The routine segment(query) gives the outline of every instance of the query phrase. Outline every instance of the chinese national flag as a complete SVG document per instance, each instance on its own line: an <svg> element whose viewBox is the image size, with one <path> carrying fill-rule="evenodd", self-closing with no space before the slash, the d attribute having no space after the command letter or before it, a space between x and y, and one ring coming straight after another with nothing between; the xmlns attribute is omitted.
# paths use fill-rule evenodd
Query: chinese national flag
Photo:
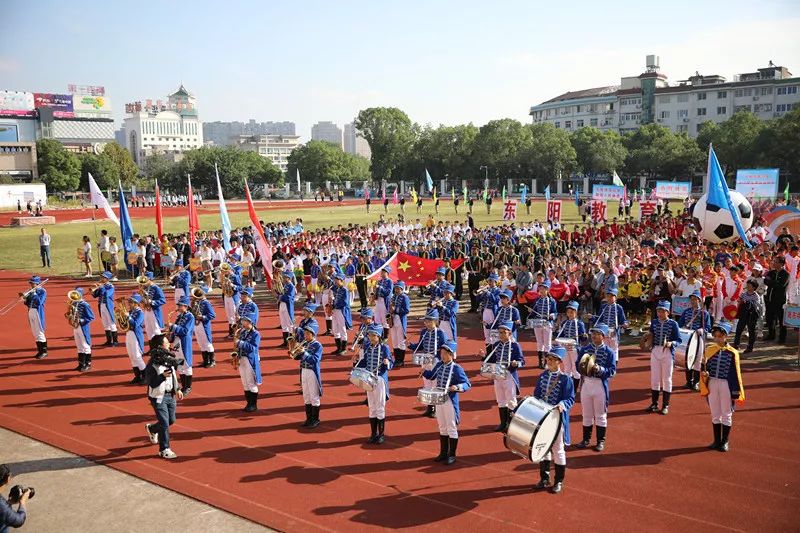
<svg viewBox="0 0 800 533"><path fill-rule="evenodd" d="M405 282L409 286L424 286L435 279L436 270L444 265L444 261L436 259L434 260L417 257L402 252L398 252L391 257L383 266L368 277L367 279L379 279L381 270L386 266L390 266L392 270L389 274L389 278L394 282L401 281ZM466 259L451 259L451 268L455 270L463 264Z"/></svg>

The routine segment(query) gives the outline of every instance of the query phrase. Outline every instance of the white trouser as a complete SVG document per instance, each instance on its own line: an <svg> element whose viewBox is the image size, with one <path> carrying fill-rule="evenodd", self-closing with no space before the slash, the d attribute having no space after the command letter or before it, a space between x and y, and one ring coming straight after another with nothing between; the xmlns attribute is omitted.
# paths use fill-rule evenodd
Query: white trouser
<svg viewBox="0 0 800 533"><path fill-rule="evenodd" d="M385 414L386 397L385 390L385 382L382 378L378 377L375 385L372 391L367 391L367 395L369 414L369 418L385 419Z"/></svg>
<svg viewBox="0 0 800 533"><path fill-rule="evenodd" d="M398 315L393 315L393 325L390 330L390 337L393 348L405 350L406 348L406 335L403 329L401 317Z"/></svg>
<svg viewBox="0 0 800 533"><path fill-rule="evenodd" d="M315 372L311 369L303 368L301 371L301 384L304 403L309 404L316 407L320 406L320 398L321 398L319 386Z"/></svg>
<svg viewBox="0 0 800 533"><path fill-rule="evenodd" d="M513 410L517 405L516 390L516 382L509 375L505 379L499 380L494 380L494 390L498 407L505 407Z"/></svg>
<svg viewBox="0 0 800 533"><path fill-rule="evenodd" d="M316 302L317 300L317 291L316 291L318 283L317 278L311 278L311 280L309 284L309 289L308 289L311 296L312 301Z"/></svg>
<svg viewBox="0 0 800 533"><path fill-rule="evenodd" d="M38 310L34 308L28 308L28 320L31 331L36 343L37 342L46 342L46 338L44 330L41 325L39 317Z"/></svg>
<svg viewBox="0 0 800 533"><path fill-rule="evenodd" d="M592 377L584 377L581 392L582 422L583 426L589 426L596 425L600 427L607 427L607 411L605 394L601 379Z"/></svg>
<svg viewBox="0 0 800 533"><path fill-rule="evenodd" d="M208 337L205 330L203 323L197 323L195 329L195 337L197 341L199 348L201 352L214 352L214 347L211 341Z"/></svg>
<svg viewBox="0 0 800 533"><path fill-rule="evenodd" d="M449 395L444 404L438 405L436 409L436 418L438 425L440 436L447 436L451 438L458 438L458 431L457 427L454 407L451 400L450 401Z"/></svg>
<svg viewBox="0 0 800 533"><path fill-rule="evenodd" d="M348 334L342 309L334 309L332 316L332 330L333 336L337 339L341 339L347 342Z"/></svg>
<svg viewBox="0 0 800 533"><path fill-rule="evenodd" d="M615 364L618 360L619 354L619 343L617 337L615 333L604 338L604 344L612 350L614 354L614 358Z"/></svg>
<svg viewBox="0 0 800 533"><path fill-rule="evenodd" d="M495 316L492 310L487 308L483 310L482 316L483 330L484 334L485 344L490 344L497 339L494 336L497 334L491 332L497 330L492 330L485 325L488 324L493 324Z"/></svg>
<svg viewBox="0 0 800 533"><path fill-rule="evenodd" d="M669 348L658 346L652 348L650 361L651 369L651 390L657 391L672 392L672 378L674 362Z"/></svg>
<svg viewBox="0 0 800 533"><path fill-rule="evenodd" d="M293 333L294 328L294 324L293 317L289 316L288 308L286 302L279 302L278 312L281 328L284 333Z"/></svg>
<svg viewBox="0 0 800 533"><path fill-rule="evenodd" d="M549 461L555 456L555 464L560 465L566 465L566 455L563 437L563 426L559 431L559 432L550 451L544 456L543 460Z"/></svg>
<svg viewBox="0 0 800 533"><path fill-rule="evenodd" d="M455 340L453 334L449 321L441 320L439 327L443 332L446 340Z"/></svg>
<svg viewBox="0 0 800 533"><path fill-rule="evenodd" d="M376 302L374 312L374 323L381 325L385 327L386 325L386 316L388 312L386 308L384 298L380 297L376 299Z"/></svg>
<svg viewBox="0 0 800 533"><path fill-rule="evenodd" d="M161 329L158 324L158 322L154 313L152 310L144 310L144 319L143 321L145 333L148 340L153 338L156 335L161 334Z"/></svg>
<svg viewBox="0 0 800 533"><path fill-rule="evenodd" d="M236 324L236 305L234 299L231 297L227 297L223 296L223 305L227 320L229 324Z"/></svg>
<svg viewBox="0 0 800 533"><path fill-rule="evenodd" d="M73 329L73 333L76 346L78 353L91 353L91 347L89 341L84 336L83 330L79 327Z"/></svg>
<svg viewBox="0 0 800 533"><path fill-rule="evenodd" d="M182 349L182 342L180 338L176 337L172 344L173 347L172 352L175 357L180 359L184 359L184 363L178 367L178 373L182 375L186 375L190 376L193 375L193 371L192 366L185 358Z"/></svg>
<svg viewBox="0 0 800 533"><path fill-rule="evenodd" d="M733 406L729 385L726 379L710 377L709 382L709 393L707 400L711 411L712 423L717 424L722 424L728 426L732 426Z"/></svg>
<svg viewBox="0 0 800 533"><path fill-rule="evenodd" d="M257 382L256 381L255 373L247 357L239 357L239 362L238 369L244 391L255 393L259 391Z"/></svg>
<svg viewBox="0 0 800 533"><path fill-rule="evenodd" d="M703 333L698 334L698 349L697 354L694 361L693 370L700 371L702 367L703 355L705 351L705 332L701 332Z"/></svg>
<svg viewBox="0 0 800 533"><path fill-rule="evenodd" d="M184 289L179 287L176 287L174 291L174 301L176 306L178 302L181 297L186 295L186 293Z"/></svg>
<svg viewBox="0 0 800 533"><path fill-rule="evenodd" d="M125 334L125 343L126 349L132 368L137 368L142 371L146 366L143 360L143 353L139 346L136 336L133 332L130 331Z"/></svg>
<svg viewBox="0 0 800 533"><path fill-rule="evenodd" d="M100 317L105 331L110 331L117 332L117 327L115 317L109 313L105 305L101 305L100 308Z"/></svg>
<svg viewBox="0 0 800 533"><path fill-rule="evenodd" d="M565 374L569 375L573 378L580 378L580 374L578 371L578 367L577 358L578 356L576 347L567 347L565 357L562 364L563 370Z"/></svg>
<svg viewBox="0 0 800 533"><path fill-rule="evenodd" d="M726 304L725 300L722 296L712 297L711 309L710 310L715 323L723 318L723 309Z"/></svg>
<svg viewBox="0 0 800 533"><path fill-rule="evenodd" d="M534 332L536 340L537 347L537 351L545 352L549 352L552 346L552 325L548 324L548 325L542 327L538 327L534 328Z"/></svg>

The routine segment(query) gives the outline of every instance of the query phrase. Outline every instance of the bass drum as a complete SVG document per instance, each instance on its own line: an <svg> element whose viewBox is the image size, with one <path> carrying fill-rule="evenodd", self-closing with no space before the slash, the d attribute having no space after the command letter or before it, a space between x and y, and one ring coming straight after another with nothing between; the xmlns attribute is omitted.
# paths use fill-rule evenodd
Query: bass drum
<svg viewBox="0 0 800 533"><path fill-rule="evenodd" d="M514 411L506 433L504 437L504 445L511 452L525 459L538 464L550 450L561 428L562 421L558 409L536 398L530 396L523 399Z"/></svg>
<svg viewBox="0 0 800 533"><path fill-rule="evenodd" d="M680 329L681 343L675 349L675 361L676 365L685 369L693 369L696 359L699 355L700 347L700 335L697 331L686 329Z"/></svg>

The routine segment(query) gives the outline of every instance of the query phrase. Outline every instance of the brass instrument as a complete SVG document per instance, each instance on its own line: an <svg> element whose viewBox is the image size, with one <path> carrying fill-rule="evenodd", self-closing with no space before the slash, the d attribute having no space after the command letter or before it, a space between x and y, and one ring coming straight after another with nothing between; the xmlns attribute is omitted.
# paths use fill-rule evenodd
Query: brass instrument
<svg viewBox="0 0 800 533"><path fill-rule="evenodd" d="M195 285L190 288L190 298L192 299L192 303L189 312L197 318L201 315L200 308L200 303L205 297L205 291L199 286Z"/></svg>
<svg viewBox="0 0 800 533"><path fill-rule="evenodd" d="M116 325L119 331L126 332L130 330L129 315L129 310L127 300L127 298L122 297L115 299L115 305L114 312Z"/></svg>
<svg viewBox="0 0 800 533"><path fill-rule="evenodd" d="M653 344L653 340L651 332L647 332L640 341L639 345L640 349L648 351L652 350Z"/></svg>
<svg viewBox="0 0 800 533"><path fill-rule="evenodd" d="M305 340L296 344L291 348L289 349L288 353L290 358L297 360L301 357L309 343Z"/></svg>
<svg viewBox="0 0 800 533"><path fill-rule="evenodd" d="M352 345L350 350L354 352L355 352L357 348L361 343L362 342L367 328L365 327L361 327Z"/></svg>
<svg viewBox="0 0 800 533"><path fill-rule="evenodd" d="M232 297L234 293L234 285L229 276L222 276L221 282L221 286L222 292L225 297ZM228 269L227 271L225 270L221 271L224 273L231 271Z"/></svg>
<svg viewBox="0 0 800 533"><path fill-rule="evenodd" d="M82 299L81 294L76 290L70 290L67 295L68 301L68 308L65 317L67 318L68 322L73 329L79 327L80 323L80 319L78 307L79 303Z"/></svg>
<svg viewBox="0 0 800 533"><path fill-rule="evenodd" d="M28 290L23 293L19 293L19 297L23 299L27 299L30 295L43 285L47 283L50 279L48 278L35 285L35 286Z"/></svg>
<svg viewBox="0 0 800 533"><path fill-rule="evenodd" d="M36 290L49 281L49 279L46 279L41 282L23 293L21 292L17 294L19 294L19 298L12 300L2 307L0 307L0 316L4 315L11 311L15 306L21 302L26 302L29 296Z"/></svg>
<svg viewBox="0 0 800 533"><path fill-rule="evenodd" d="M480 281L479 288L475 291L475 295L481 295L483 294L492 288L492 287L489 286L488 281Z"/></svg>
<svg viewBox="0 0 800 533"><path fill-rule="evenodd" d="M589 377L594 377L594 374L597 367L596 360L596 355L593 353L587 353L582 356L578 366L579 373L584 376Z"/></svg>
<svg viewBox="0 0 800 533"><path fill-rule="evenodd" d="M283 274L283 270L278 270L276 267L273 271L273 281L272 285L274 293L278 296L280 296L284 293ZM273 262L273 265L279 261L282 265L282 260L277 260Z"/></svg>
<svg viewBox="0 0 800 533"><path fill-rule="evenodd" d="M239 355L238 349L231 352L231 363L234 370L238 370L239 366ZM240 339L240 336L242 331L242 327L238 327L234 330L233 337L233 344L235 348Z"/></svg>

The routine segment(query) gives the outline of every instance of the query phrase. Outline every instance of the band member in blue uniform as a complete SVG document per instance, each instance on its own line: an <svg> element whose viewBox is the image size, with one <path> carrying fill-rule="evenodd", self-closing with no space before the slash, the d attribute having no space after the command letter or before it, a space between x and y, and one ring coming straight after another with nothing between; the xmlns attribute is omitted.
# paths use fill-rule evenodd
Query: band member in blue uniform
<svg viewBox="0 0 800 533"><path fill-rule="evenodd" d="M431 281L425 289L425 291L429 297L428 307L435 307L437 301L442 299L444 296L442 289L443 284L446 283L444 278L446 270L442 267L439 267L435 274L435 279Z"/></svg>
<svg viewBox="0 0 800 533"><path fill-rule="evenodd" d="M572 377L574 390L578 391L578 386L580 382L580 374L578 371L577 350L581 343L585 341L587 337L584 323L577 318L580 304L576 301L569 301L566 307L566 318L560 325L555 339L569 339L574 341L574 344L565 346L566 350L562 363L564 373Z"/></svg>
<svg viewBox="0 0 800 533"><path fill-rule="evenodd" d="M189 296L189 289L192 279L191 273L187 270L184 269L183 259L179 258L175 260L175 270L169 284L174 287L174 296L176 305L182 296Z"/></svg>
<svg viewBox="0 0 800 533"><path fill-rule="evenodd" d="M390 338L393 349L395 363L394 365L397 369L403 367L406 353L407 316L410 311L410 301L409 297L405 292L405 283L399 280L393 287L394 292L391 298L389 306L390 321Z"/></svg>
<svg viewBox="0 0 800 533"><path fill-rule="evenodd" d="M319 306L311 302L307 302L302 309L302 318L294 332L295 342L303 342L305 339L305 334L304 327L312 323L317 324L314 314Z"/></svg>
<svg viewBox="0 0 800 533"><path fill-rule="evenodd" d="M351 308L353 304L355 296L355 288L356 265L354 262L355 257L351 256L347 256L346 262L343 273L345 277L345 286L349 289L350 301L349 301Z"/></svg>
<svg viewBox="0 0 800 533"><path fill-rule="evenodd" d="M686 387L692 390L699 390L699 383L700 371L703 359L702 356L705 350L705 339L706 333L711 331L711 316L709 312L703 308L701 295L699 291L694 291L690 296L690 305L681 315L678 320L679 327L692 330L698 332L698 351L694 363L693 368L685 370L686 380Z"/></svg>
<svg viewBox="0 0 800 533"><path fill-rule="evenodd" d="M352 318L350 306L350 292L344 284L344 274L338 273L334 276L335 284L333 291L333 304L332 327L337 349L333 353L333 355L339 355L344 354L347 349L348 332L352 325Z"/></svg>
<svg viewBox="0 0 800 533"><path fill-rule="evenodd" d="M553 331L553 325L557 315L557 305L555 300L549 294L550 285L550 280L545 280L538 284L538 288L539 298L536 299L533 305L533 309L531 318L535 321L534 332L536 338L538 361L538 365L540 369L544 369L544 355L550 351Z"/></svg>
<svg viewBox="0 0 800 533"><path fill-rule="evenodd" d="M292 272L287 270L281 273L283 277L283 293L278 296L278 312L282 333L283 341L280 347L288 347L288 337L293 333L294 327L294 305L296 292L295 287L291 282L293 276Z"/></svg>
<svg viewBox="0 0 800 533"><path fill-rule="evenodd" d="M130 384L145 384L143 372L146 366L143 357L145 344L144 343L144 314L140 307L142 299L140 294L134 294L128 298L128 330L125 334L125 344L134 375Z"/></svg>
<svg viewBox="0 0 800 533"><path fill-rule="evenodd" d="M650 360L651 370L651 404L645 411L650 412L658 412L658 402L659 392L662 391L662 407L660 411L662 415L668 414L672 385L672 375L674 364L674 356L675 346L680 345L681 339L678 323L669 317L670 307L670 301L663 300L658 302L656 309L657 319L651 321L650 334L653 341Z"/></svg>
<svg viewBox="0 0 800 533"><path fill-rule="evenodd" d="M597 425L597 443L593 450L598 451L604 451L607 428L607 416L610 397L609 380L616 374L616 363L613 350L604 342L608 334L608 328L606 324L600 323L590 329L591 343L578 349L579 362L584 355L590 354L595 356L595 365L589 376L583 376L580 394L582 411L583 439L576 447L584 448L589 447L593 426Z"/></svg>
<svg viewBox="0 0 800 533"><path fill-rule="evenodd" d="M153 282L153 272L147 271L144 276L139 276L136 281L140 283L140 289L143 293L142 305L144 313L144 328L148 340L161 333L164 327L162 307L166 302L165 296L163 290Z"/></svg>
<svg viewBox="0 0 800 533"><path fill-rule="evenodd" d="M377 377L376 384L372 391L367 391L371 435L367 442L371 444L382 444L385 440L385 408L386 402L389 398L389 386L388 371L392 368L393 360L387 345L382 342L383 332L383 327L374 323L368 330L368 344L365 345L363 358L357 363L356 367L365 369Z"/></svg>
<svg viewBox="0 0 800 533"><path fill-rule="evenodd" d="M96 298L98 302L98 313L104 328L106 341L104 346L117 346L118 342L116 321L114 308L115 304L114 298L115 290L111 280L114 276L111 272L106 271L101 273L104 282L92 290L92 296Z"/></svg>
<svg viewBox="0 0 800 533"><path fill-rule="evenodd" d="M499 324L504 323L511 322L513 327L512 334L515 341L517 338L517 330L521 324L519 312L517 308L512 306L512 299L513 293L509 290L504 290L499 293L500 305L497 310L492 329L499 330Z"/></svg>
<svg viewBox="0 0 800 533"><path fill-rule="evenodd" d="M323 353L323 345L316 339L319 326L313 318L302 327L304 337L303 341L307 343L304 350L299 358L301 373L301 381L302 391L305 407L306 419L300 426L314 428L320 425L319 414L320 410L322 391L321 368L321 361Z"/></svg>
<svg viewBox="0 0 800 533"><path fill-rule="evenodd" d="M498 328L499 341L491 346L485 362L499 364L507 368L508 372L505 378L493 380L495 395L498 406L500 421L499 425L493 429L497 432L504 432L508 427L512 413L517 405L517 397L519 393L520 383L517 370L523 367L525 361L519 343L512 338L513 324L509 321L499 323Z"/></svg>
<svg viewBox="0 0 800 533"><path fill-rule="evenodd" d="M713 343L706 347L703 359L703 368L701 378L707 386L701 386L701 395L705 395L710 408L715 441L708 447L723 452L729 451L729 436L731 431L734 408L734 401L741 403L745 402L745 394L741 372L739 352L727 342L727 337L730 333L730 323L722 322L712 326Z"/></svg>
<svg viewBox="0 0 800 533"><path fill-rule="evenodd" d="M555 440L551 449L540 463L540 481L535 488L542 490L550 485L550 463L554 456L555 468L555 481L549 492L557 494L562 491L566 467L566 458L565 445L570 445L569 418L569 413L575 399L575 392L572 379L569 374L562 373L558 366L567 354L565 348L560 346L553 346L546 356L547 369L540 375L534 388L533 396L557 408L560 413L561 421L561 428Z"/></svg>
<svg viewBox="0 0 800 533"><path fill-rule="evenodd" d="M380 273L380 277L374 289L374 317L375 323L385 327L388 325L386 318L388 316L389 304L389 300L393 291L393 282L388 276L392 269L388 266L384 266Z"/></svg>
<svg viewBox="0 0 800 533"><path fill-rule="evenodd" d="M441 319L440 326L445 335L446 339L457 341L457 325L456 320L459 307L459 303L454 297L455 287L451 284L447 282L441 282L439 289L443 295L442 299L437 300L437 306Z"/></svg>
<svg viewBox="0 0 800 533"><path fill-rule="evenodd" d="M241 328L234 343L236 354L233 361L234 367L239 373L243 387L246 401L245 412L253 412L257 410L257 403L259 391L259 387L262 383L259 351L261 339L260 334L253 326L248 316L243 316L241 322Z"/></svg>
<svg viewBox="0 0 800 533"><path fill-rule="evenodd" d="M455 341L447 341L443 344L441 353L442 359L431 369L423 372L423 376L438 389L447 390L447 400L436 409L436 417L439 429L440 451L434 461L452 465L456 460L457 448L459 439L458 430L460 419L459 393L468 391L471 387L469 380L462 367L455 362L457 355L457 346Z"/></svg>
<svg viewBox="0 0 800 533"><path fill-rule="evenodd" d="M410 343L408 348L412 350L412 355L421 354L431 356L429 362L423 365L423 370L431 370L441 358L440 352L443 345L447 340L442 330L438 327L439 315L437 309L430 309L423 318L424 327L420 332L419 342L415 343ZM424 416L431 418L435 416L435 406L427 406ZM425 377L423 373L423 388L429 389L433 387L433 382Z"/></svg>
<svg viewBox="0 0 800 533"><path fill-rule="evenodd" d="M178 367L178 371L180 375L181 387L185 397L190 394L192 386L192 366L193 362L192 343L192 339L195 327L195 317L188 310L190 304L190 300L188 296L182 296L177 303L177 310L178 314L175 320L175 323L170 326L168 336L171 343L177 356L184 358L184 364Z"/></svg>
<svg viewBox="0 0 800 533"><path fill-rule="evenodd" d="M240 302L241 280L233 268L227 263L223 263L220 268L221 283L223 298L223 306L228 323L228 337L232 338L237 323L236 310ZM277 272L276 275L281 275Z"/></svg>
<svg viewBox="0 0 800 533"><path fill-rule="evenodd" d="M369 341L367 333L370 326L374 324L374 313L372 309L368 308L363 308L360 312L360 316L361 322L353 344L350 348L350 351L353 352L353 367L363 356L364 350Z"/></svg>
<svg viewBox="0 0 800 533"><path fill-rule="evenodd" d="M85 372L91 369L92 363L90 323L96 318L90 306L83 298L84 290L79 287L68 293L71 307L68 313L74 315L74 322L71 324L73 328L73 335L78 353L78 366L74 369L81 372Z"/></svg>
<svg viewBox="0 0 800 533"><path fill-rule="evenodd" d="M497 330L492 328L495 322L496 315L500 301L499 297L501 290L497 285L499 281L499 276L493 272L487 278L487 284L485 288L479 290L479 312L482 318L486 353L489 353L489 347L497 340L496 333Z"/></svg>
<svg viewBox="0 0 800 533"><path fill-rule="evenodd" d="M31 287L26 293L19 294L25 306L28 308L27 313L28 322L37 347L36 359L42 359L47 357L48 353L47 340L45 332L45 307L47 296L46 290L40 284L43 282L39 276L35 275L28 280Z"/></svg>
<svg viewBox="0 0 800 533"><path fill-rule="evenodd" d="M624 311L621 305L615 302L618 292L616 285L605 289L605 300L601 305L598 314L592 317L591 322L594 326L601 324L605 324L608 329L608 335L605 336L605 342L614 353L615 363L618 359L619 351L619 339L623 330L628 324Z"/></svg>
<svg viewBox="0 0 800 533"><path fill-rule="evenodd" d="M216 366L215 357L215 349L213 345L212 332L212 321L217 317L212 304L207 298L204 289L194 288L191 292L190 297L192 301L192 306L191 311L195 316L195 336L203 358L202 368L212 368Z"/></svg>
<svg viewBox="0 0 800 533"><path fill-rule="evenodd" d="M250 317L253 327L258 328L259 310L257 304L252 300L254 291L252 287L247 287L242 289L241 294L241 302L237 308L237 314L239 318L246 315Z"/></svg>

